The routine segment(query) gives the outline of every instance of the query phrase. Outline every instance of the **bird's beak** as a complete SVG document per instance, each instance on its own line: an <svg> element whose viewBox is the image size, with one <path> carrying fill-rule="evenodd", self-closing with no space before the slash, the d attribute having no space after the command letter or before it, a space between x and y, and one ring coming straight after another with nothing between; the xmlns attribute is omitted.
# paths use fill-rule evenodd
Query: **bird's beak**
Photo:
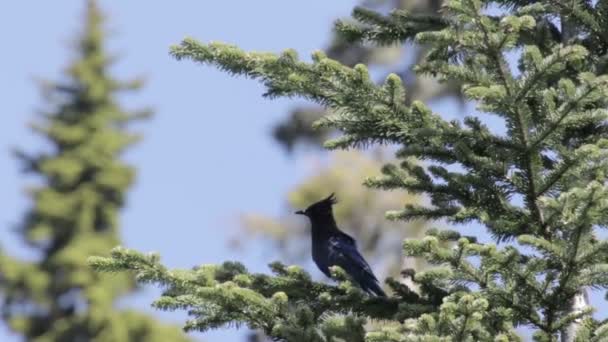
<svg viewBox="0 0 608 342"><path fill-rule="evenodd" d="M304 211L300 210L299 210L295 212L295 214L304 215L306 215Z"/></svg>

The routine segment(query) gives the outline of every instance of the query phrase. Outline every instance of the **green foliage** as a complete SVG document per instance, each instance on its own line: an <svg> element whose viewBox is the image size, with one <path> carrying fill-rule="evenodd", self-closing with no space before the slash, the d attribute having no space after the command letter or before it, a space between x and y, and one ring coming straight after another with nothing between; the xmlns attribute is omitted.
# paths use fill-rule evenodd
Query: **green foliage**
<svg viewBox="0 0 608 342"><path fill-rule="evenodd" d="M416 99L421 101L434 100L448 96L463 100L457 82L438 83L436 78L430 77L415 77L412 67L426 55L427 47L419 45L405 44L412 35L411 31L405 40L394 36L394 32L401 30L398 36L405 35L401 31L416 28L401 20L397 20L402 16L415 16L420 19L427 18L431 21L437 20L429 14L436 15L440 9L441 1L433 0L402 1L382 0L373 1L360 1L365 8L357 8L353 14L360 22L349 18L339 20L335 26L330 45L324 50L328 57L348 66L353 66L361 63L365 64L370 68L381 68L385 74L385 69L397 74L406 80L405 84L408 89L406 103ZM273 133L275 138L288 152L292 152L296 144L301 142L315 146L321 146L323 141L329 138L334 131L329 127L322 129L312 127L312 123L328 113L324 108L307 105L299 107L292 111L288 117L276 126ZM372 37L376 33L388 39L387 44L353 44L353 40L363 39ZM391 6L398 7L393 15L394 19L381 17L373 10L382 10ZM381 33L372 26L363 24L370 21L377 23L387 30L386 34ZM364 19L366 15L370 16L369 20ZM392 25L391 31L386 27ZM417 14L424 12L425 16Z"/></svg>
<svg viewBox="0 0 608 342"><path fill-rule="evenodd" d="M408 40L412 40L420 32L432 31L441 29L447 25L447 22L442 18L436 15L420 14L413 14L406 10L399 9L394 11L387 17L373 11L361 7L355 9L352 14L357 23L350 23L339 20L336 24L336 30L348 41L354 42L362 40L370 40L382 45L401 43Z"/></svg>
<svg viewBox="0 0 608 342"><path fill-rule="evenodd" d="M351 287L338 269L334 275L342 282L336 287L322 286L324 292L314 292L317 285L295 268L286 268L276 277L264 276L264 286L259 287L235 280L210 287L210 282L186 285L176 293L197 293L182 303L209 328L217 326L207 322L221 313L219 324L244 323L263 330L277 340L299 340L285 330L273 330L276 322L292 322L289 331L299 331L313 341L312 326L329 341L332 330L323 330L325 320L316 320L315 310L322 307L322 314L386 320L380 327L358 337L370 341L518 341L514 328L524 326L532 328L535 341L555 341L572 326L577 328L575 340L603 340L606 335L606 324L591 318L592 307L573 311L573 300L586 288L607 289L608 242L595 234L608 224L607 152L608 142L608 77L605 70L608 39L604 1L540 2L461 0L449 0L437 16L397 12L387 17L359 9L354 14L362 26L338 26L352 40L368 40L379 44L410 39L429 48L427 56L415 66L416 73L462 84L461 92L481 112L458 121L446 121L421 101L406 102L406 90L399 76L390 74L382 84L372 82L365 65L345 66L317 51L311 64L300 61L291 49L279 54L247 52L223 43L202 44L190 37L170 50L174 57L213 65L227 72L259 80L267 87L266 97L297 96L314 101L332 112L316 122L315 126L336 129L342 134L324 144L330 149L351 148L380 143L399 146L399 162L383 167L380 175L365 182L370 187L428 195L429 204L408 206L386 213L390 220L443 220L456 224L475 222L482 224L497 243L483 243L454 231L429 230L424 238L403 243L406 256L423 257L436 267L411 275L422 291L419 296L391 280L396 295L388 299L367 298ZM148 263L152 274L161 275L150 279L141 271L146 259L134 252L118 250L110 258L91 261L100 270L136 270L142 279L167 285L168 280L155 260ZM271 303L282 292L286 293L288 320ZM498 133L486 125L490 116L498 117L504 125L504 133ZM488 15L487 6L505 5L498 14ZM330 310L323 304L327 292L331 298ZM517 57L517 65L510 65L508 55ZM366 306L373 303L383 309L377 310ZM413 160L425 160L425 165L416 165ZM561 17L561 28L552 23Z"/></svg>
<svg viewBox="0 0 608 342"><path fill-rule="evenodd" d="M249 273L241 263L227 262L221 265L205 265L189 270L168 270L159 263L159 257L154 254L145 255L122 247L113 249L110 257L90 257L89 264L95 269L106 272L132 271L139 282L160 284L165 290L162 297L152 305L163 310L187 310L192 319L185 324L185 329L203 331L224 326L244 324L253 329L260 329L270 336L291 341L322 341L330 336L349 336L353 341L362 340L364 332L363 327L367 319L376 320L402 319L433 310L438 304L436 299L439 289L424 280L419 283L424 290L421 295L412 292L406 287L394 281L389 282L395 293L392 299L371 298L351 283L344 271L336 267L332 271L339 283L338 287L312 281L309 274L297 266L289 266L276 262L270 265L275 276ZM400 304L400 299L408 300Z"/></svg>
<svg viewBox="0 0 608 342"><path fill-rule="evenodd" d="M363 179L373 176L388 159L383 149L375 149L370 153L355 150L338 152L325 163L314 159L313 164L323 164L307 172L312 175L307 177L286 194L283 213L277 217L254 213L242 214L241 227L230 244L238 251L250 246L252 237L261 238L272 243L279 250L281 260L293 263L299 263L310 259L310 243L304 243L311 238L307 221L294 217L293 212L327 196L329 191L339 194L341 204L333 209L338 223L357 239L358 246L370 262L377 276L381 279L387 276L397 277L404 268L422 269L426 264L418 258L403 258L401 251L401 241L407 237L420 237L425 227L423 222L409 222L405 228L401 222L385 220L381 213L407 203L415 203L423 198L400 193L380 191L360 186ZM433 78L414 78L411 66L425 54L425 47L404 46L404 44L378 45L351 44L344 34L334 32L329 46L324 50L328 57L348 66L364 63L371 68L377 67L388 68L408 79L408 102L411 98L434 99L447 95L457 95L458 88L448 84L440 84ZM273 133L277 142L296 157L300 155L294 148L306 142L306 148L317 148L322 146L322 142L336 132L332 128L314 129L312 123L327 113L323 107L312 105L298 106L284 119L276 125ZM440 6L435 0L401 1L398 5L402 11L413 10L436 13ZM395 2L380 0L372 2L361 1L370 10L383 8ZM402 60L413 60L405 65Z"/></svg>
<svg viewBox="0 0 608 342"><path fill-rule="evenodd" d="M113 277L96 273L87 266L86 258L91 255L102 255L119 243L118 228L118 211L124 204L126 191L134 180L134 170L119 159L121 153L139 138L125 130L127 122L147 116L145 111L131 113L121 110L114 98L119 91L139 88L140 82L121 82L106 75L112 59L104 53L103 44L102 17L94 1L89 1L86 13L86 28L76 43L77 57L67 70L65 83L47 84L44 89L51 107L32 128L51 143L52 149L45 153L35 154L18 153L28 170L41 178L41 184L29 191L33 203L18 231L21 238L41 258L31 262L21 261L4 254L0 255L1 285L3 296L3 317L13 329L29 341L186 341L185 337L174 327L164 327L155 320L135 312L113 308L115 300L134 290L135 284L131 276Z"/></svg>

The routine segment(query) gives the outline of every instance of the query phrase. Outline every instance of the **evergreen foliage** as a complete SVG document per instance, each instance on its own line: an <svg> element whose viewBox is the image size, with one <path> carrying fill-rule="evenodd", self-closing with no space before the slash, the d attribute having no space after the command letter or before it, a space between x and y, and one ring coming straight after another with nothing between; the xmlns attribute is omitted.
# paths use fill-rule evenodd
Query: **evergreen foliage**
<svg viewBox="0 0 608 342"><path fill-rule="evenodd" d="M336 153L326 160L322 157L328 152L321 152L320 158L314 158L312 164L316 165L298 185L290 189L283 200L282 212L278 217L249 212L241 216L241 224L230 244L237 252L252 245L252 237L271 243L278 251L283 262L301 264L309 264L311 253L311 244L302 242L310 240L310 228L307 221L294 216L294 212L327 196L328 189L340 194L340 205L334 208L334 214L340 225L356 238L358 246L363 252L379 279L383 279L387 276L397 277L405 267L421 271L426 264L419 258L403 258L401 251L404 238L421 237L425 228L425 223L421 221L411 222L404 226L402 222L385 220L381 213L404 204L424 200L419 196L398 192L381 191L361 186L362 179L374 175L381 166L391 159L386 157L391 154L380 146L371 151L351 150ZM348 66L364 63L371 69L381 69L383 74L392 71L404 79L407 90L406 103L414 99L433 101L448 96L459 95L459 88L455 82L439 84L435 78L417 78L410 68L426 54L426 47L409 44L375 45L352 44L339 33L332 31L329 46L324 49L328 57ZM324 140L335 134L335 130L329 127L322 129L313 128L312 123L328 113L323 107L313 103L295 107L289 114L275 125L273 133L276 142L288 152L292 158L312 159L308 152L321 148ZM359 2L368 9L385 10L393 5L400 9L436 13L441 2L433 0L403 1L377 0ZM258 332L257 339L266 340ZM381 75L373 79L383 79Z"/></svg>
<svg viewBox="0 0 608 342"><path fill-rule="evenodd" d="M24 261L0 254L0 283L3 296L2 314L11 328L28 341L185 341L189 340L175 327L165 326L152 318L132 310L118 310L115 306L117 299L135 290L135 283L132 277L126 274L115 277L99 274L86 265L86 258L91 255L103 255L120 242L118 228L118 213L125 202L125 193L134 180L134 169L120 160L121 152L138 140L138 136L127 131L125 126L130 122L148 116L148 111L128 112L121 109L114 98L118 92L137 89L142 85L140 81L124 82L111 78L107 71L113 59L105 53L103 45L102 15L94 1L88 1L86 13L86 25L82 34L76 42L77 57L67 70L65 82L45 84L44 91L50 107L32 127L52 144L51 150L37 154L17 153L27 170L40 178L41 184L29 191L33 204L17 231L24 243L34 251L37 260Z"/></svg>
<svg viewBox="0 0 608 342"><path fill-rule="evenodd" d="M201 330L232 324L242 324L261 329L278 341L519 341L515 327L531 327L536 341L557 341L565 330L576 325L576 341L602 341L608 339L608 324L591 318L592 307L573 311L571 302L586 288L605 289L608 285L608 242L597 233L608 224L606 175L608 171L607 102L608 1L508 1L448 0L439 15L398 11L386 17L360 8L354 11L359 24L339 23L336 28L349 39L383 44L411 41L431 48L415 69L420 76L433 75L445 81L460 81L462 94L480 110L461 121L446 121L421 101L406 103L403 82L397 75L389 75L383 84L372 83L365 65L345 66L317 51L311 63L301 62L291 49L279 55L246 51L221 43L203 44L189 38L170 50L175 57L213 65L229 73L257 79L267 87L266 97L299 96L330 108L331 114L320 119L314 126L336 128L342 135L325 143L329 149L353 148L375 144L397 144L399 163L384 166L380 175L365 181L370 187L428 195L430 205L411 205L387 213L388 220L445 220L454 224L481 223L496 241L487 243L451 230L429 229L423 239L405 240L404 251L407 256L420 256L437 266L424 272L408 273L421 288L418 294L389 278L394 295L387 299L365 297L338 268L332 271L340 282L336 287L315 283L296 266L271 265L276 276L250 274L237 263L207 266L188 271L170 271L161 266L157 257L119 248L108 258L91 258L90 263L100 271L134 271L139 281L163 284L167 290L155 305L162 309L187 309L192 318L185 327ZM504 134L486 125L492 115L504 124ZM373 319L384 323L367 333L363 324ZM517 65L510 65L508 55L517 58ZM416 165L413 160L425 160L426 165Z"/></svg>
<svg viewBox="0 0 608 342"><path fill-rule="evenodd" d="M416 77L411 67L418 62L426 55L428 48L421 45L405 44L401 42L388 45L353 44L349 35L337 31L332 34L330 45L324 50L329 58L351 67L357 64L364 64L371 68L384 69L389 70L401 77L408 90L405 101L409 103L414 99L425 101L435 100L447 96L451 96L462 100L458 82L450 82L438 83L435 77ZM287 118L281 121L275 126L273 133L277 142L289 152L293 152L296 145L305 143L309 146L322 146L323 141L330 137L335 131L329 127L321 129L312 127L312 123L327 114L327 110L317 105L296 107ZM394 6L399 10L420 13L437 14L440 8L441 0L377 0L371 1L361 0L361 6L356 12L364 11L369 12L375 10L381 11ZM347 23L352 23L348 18L339 22L338 27L342 27Z"/></svg>
<svg viewBox="0 0 608 342"><path fill-rule="evenodd" d="M401 222L388 221L378 214L405 204L422 200L421 197L402 193L381 191L360 186L363 178L374 175L383 164L390 160L383 148L377 148L370 152L357 150L341 151L325 161L321 158L313 160L315 164L323 164L309 171L311 175L303 180L286 195L283 214L278 217L249 212L241 216L242 227L231 241L231 245L240 248L250 245L252 236L262 238L273 243L280 252L281 260L293 263L310 259L310 245L301 243L309 239L310 231L306 221L292 215L294 211L303 208L327 195L328 189L340 194L340 205L333 209L339 224L356 237L358 244L379 276L388 275L397 276L404 266L418 269L423 266L421 262L412 258L403 258L401 254L401 241L408 237L420 237L424 228L424 222L410 222L405 229ZM392 70L407 80L408 97L406 103L412 98L434 100L457 94L458 87L453 84L439 84L435 78L415 78L410 66L423 57L427 48L396 43L388 46L351 44L341 35L335 32L331 36L331 43L325 50L328 56L349 67L362 62L371 67ZM327 113L322 107L315 104L297 107L275 126L274 135L276 141L296 158L303 154L293 147L304 144L305 149L322 147L322 141L336 132L332 129L313 129L310 124ZM383 9L395 4L399 9L435 13L439 10L439 2L434 0L406 1L379 0L374 2L360 1L367 9ZM407 65L403 65L404 60L408 61Z"/></svg>

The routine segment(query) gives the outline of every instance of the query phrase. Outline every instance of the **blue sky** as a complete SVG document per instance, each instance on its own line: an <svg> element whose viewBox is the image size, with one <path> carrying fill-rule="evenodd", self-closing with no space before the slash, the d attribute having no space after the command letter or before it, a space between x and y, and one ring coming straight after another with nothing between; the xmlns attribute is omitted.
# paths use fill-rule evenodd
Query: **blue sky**
<svg viewBox="0 0 608 342"><path fill-rule="evenodd" d="M355 1L181 1L177 2L99 1L108 16L107 26L113 34L109 42L109 50L121 57L113 69L114 75L124 77L144 75L148 85L138 94L125 96L122 102L128 108L151 106L156 110L153 120L136 125L133 129L144 133L144 140L126 155L126 160L138 168L137 182L128 196L129 203L122 216L122 229L125 245L143 251L158 251L168 266L185 268L202 263L214 263L237 258L254 271L266 271L267 254L252 248L249 254L238 254L228 248L224 240L236 229L235 214L246 212L280 213L283 194L303 176L302 161L288 156L273 142L269 134L272 124L284 116L295 103L291 100L265 100L260 97L264 89L254 81L234 77L213 69L188 62L177 62L168 55L168 47L189 35L203 41L215 40L237 44L243 48L278 52L286 48L294 48L306 59L312 51L325 47L333 19L350 14ZM0 240L3 247L15 255L29 256L9 229L19 221L28 204L23 189L31 180L21 174L9 150L17 146L31 152L45 147L45 142L32 134L27 127L43 104L34 80L38 77L56 81L72 56L70 43L82 26L83 0L23 1L4 2L0 8L0 39L4 45L0 66L3 118L0 130L0 186L2 193L0 216ZM184 317L176 313L160 314L147 307L158 291L150 289L124 303L145 309L170 321L181 322ZM228 330L209 333L206 341L237 341L240 334ZM3 325L0 329L0 340L9 342L18 340Z"/></svg>

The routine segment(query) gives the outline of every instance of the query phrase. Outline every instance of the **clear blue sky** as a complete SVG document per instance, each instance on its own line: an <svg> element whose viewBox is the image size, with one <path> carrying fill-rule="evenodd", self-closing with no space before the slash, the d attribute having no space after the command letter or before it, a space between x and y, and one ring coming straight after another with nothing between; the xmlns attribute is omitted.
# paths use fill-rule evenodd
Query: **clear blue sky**
<svg viewBox="0 0 608 342"><path fill-rule="evenodd" d="M113 70L116 76L146 75L148 83L141 93L123 98L126 107L151 106L157 111L154 120L135 126L146 138L126 155L126 159L138 168L137 183L130 192L128 205L122 216L122 232L126 245L142 251L158 251L169 266L185 268L202 263L215 263L230 259L239 259L255 271L266 271L265 265L269 260L260 258L261 252L253 251L250 255L236 254L226 246L225 240L236 227L235 215L242 212L261 212L278 215L285 191L302 177L301 164L288 156L272 141L269 132L274 122L285 115L294 102L290 100L262 100L263 88L253 81L229 76L211 68L173 60L168 54L168 47L188 35L204 41L215 40L233 43L247 49L278 51L293 47L304 57L325 46L332 20L349 14L356 1L163 1L99 1L108 16L108 26L114 33L108 47L122 58ZM70 42L81 27L84 0L4 2L0 7L0 40L3 44L0 68L0 92L2 96L2 124L0 128L0 187L2 191L0 215L0 240L4 248L17 255L28 256L9 229L20 220L28 204L23 189L29 180L20 173L18 165L9 152L15 145L32 152L46 145L26 128L43 103L33 78L57 79L71 57ZM144 308L155 314L147 305L158 294L156 290L149 290L124 304ZM208 334L207 341L238 341L240 333L221 331ZM18 340L1 326L0 341ZM165 319L180 322L184 316L172 313L160 315Z"/></svg>

